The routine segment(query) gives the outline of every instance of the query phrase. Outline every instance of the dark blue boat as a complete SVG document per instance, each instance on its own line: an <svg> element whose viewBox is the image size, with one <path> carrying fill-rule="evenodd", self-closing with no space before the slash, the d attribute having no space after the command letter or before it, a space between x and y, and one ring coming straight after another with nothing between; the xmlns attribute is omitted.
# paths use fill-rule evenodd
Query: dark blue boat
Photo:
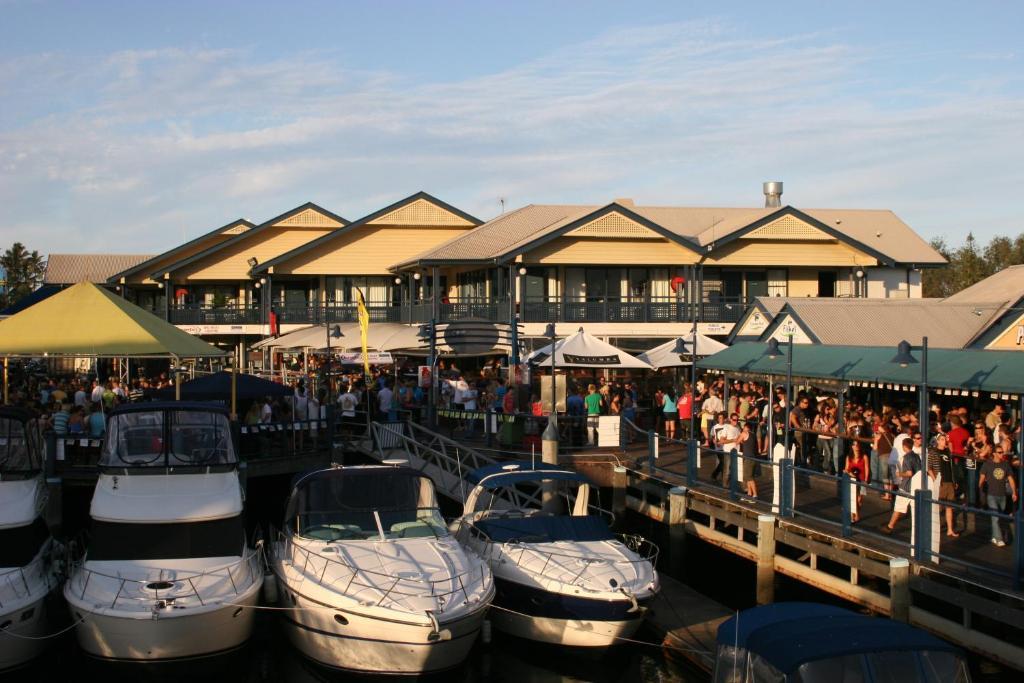
<svg viewBox="0 0 1024 683"><path fill-rule="evenodd" d="M962 650L920 629L896 621L864 615L840 608L814 603L790 602L763 606L743 611L721 624L718 630L714 683L876 683L889 682L910 683L969 683L970 675Z"/></svg>

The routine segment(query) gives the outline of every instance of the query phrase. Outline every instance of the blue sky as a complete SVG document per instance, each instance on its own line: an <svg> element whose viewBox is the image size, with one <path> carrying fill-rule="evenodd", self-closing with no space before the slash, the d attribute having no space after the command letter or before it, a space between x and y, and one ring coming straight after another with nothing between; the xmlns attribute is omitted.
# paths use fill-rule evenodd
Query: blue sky
<svg viewBox="0 0 1024 683"><path fill-rule="evenodd" d="M763 180L785 180L785 201L799 207L891 208L921 234L959 243L969 230L981 239L1024 232L1024 71L1022 63L1024 4L1013 2L846 3L398 2L68 2L0 0L0 247L18 239L43 252L157 252L241 216L259 222L311 200L352 220L422 189L485 219L508 207L544 202L595 203L628 196L643 204L757 206Z"/></svg>

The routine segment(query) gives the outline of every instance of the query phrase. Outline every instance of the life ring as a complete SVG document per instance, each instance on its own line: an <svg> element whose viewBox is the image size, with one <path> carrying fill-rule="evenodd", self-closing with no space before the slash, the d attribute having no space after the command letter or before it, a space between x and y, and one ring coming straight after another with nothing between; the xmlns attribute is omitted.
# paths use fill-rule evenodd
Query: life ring
<svg viewBox="0 0 1024 683"><path fill-rule="evenodd" d="M676 293L681 285L685 284L686 280L685 277L680 276L676 276L671 279L670 284L671 292Z"/></svg>

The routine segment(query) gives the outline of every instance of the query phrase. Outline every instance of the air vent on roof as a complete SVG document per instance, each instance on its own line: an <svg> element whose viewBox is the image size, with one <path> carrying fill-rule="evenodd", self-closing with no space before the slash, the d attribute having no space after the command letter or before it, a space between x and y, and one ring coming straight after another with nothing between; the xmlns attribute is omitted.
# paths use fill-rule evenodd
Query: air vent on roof
<svg viewBox="0 0 1024 683"><path fill-rule="evenodd" d="M777 208L781 207L781 196L783 192L783 182L778 181L763 182L763 192L765 196L765 208Z"/></svg>

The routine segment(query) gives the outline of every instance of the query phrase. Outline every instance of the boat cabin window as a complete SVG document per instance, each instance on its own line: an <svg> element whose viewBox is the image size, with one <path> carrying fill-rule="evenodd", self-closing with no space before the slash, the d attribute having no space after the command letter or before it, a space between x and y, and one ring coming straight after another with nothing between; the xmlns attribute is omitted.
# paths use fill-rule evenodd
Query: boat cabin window
<svg viewBox="0 0 1024 683"><path fill-rule="evenodd" d="M432 481L414 471L395 468L367 468L363 470L329 470L309 476L298 485L289 502L286 522L292 532L302 537L326 541L351 540L369 540L447 536L448 530L437 504Z"/></svg>
<svg viewBox="0 0 1024 683"><path fill-rule="evenodd" d="M864 654L852 654L807 662L799 666L796 672L787 679L800 683L969 683L970 679L966 663L954 653L943 651L884 651ZM753 681L762 680L754 676Z"/></svg>
<svg viewBox="0 0 1024 683"><path fill-rule="evenodd" d="M157 410L153 411L136 411L117 414L110 419L100 465L110 467L202 467L234 465L237 461L227 417L219 412L196 410Z"/></svg>
<svg viewBox="0 0 1024 683"><path fill-rule="evenodd" d="M167 524L111 522L92 520L88 559L94 561L109 561L227 557L242 556L245 544L245 532L241 515L225 519Z"/></svg>
<svg viewBox="0 0 1024 683"><path fill-rule="evenodd" d="M20 420L4 417L0 417L0 473L35 472L41 469L41 445L34 420L27 423Z"/></svg>

